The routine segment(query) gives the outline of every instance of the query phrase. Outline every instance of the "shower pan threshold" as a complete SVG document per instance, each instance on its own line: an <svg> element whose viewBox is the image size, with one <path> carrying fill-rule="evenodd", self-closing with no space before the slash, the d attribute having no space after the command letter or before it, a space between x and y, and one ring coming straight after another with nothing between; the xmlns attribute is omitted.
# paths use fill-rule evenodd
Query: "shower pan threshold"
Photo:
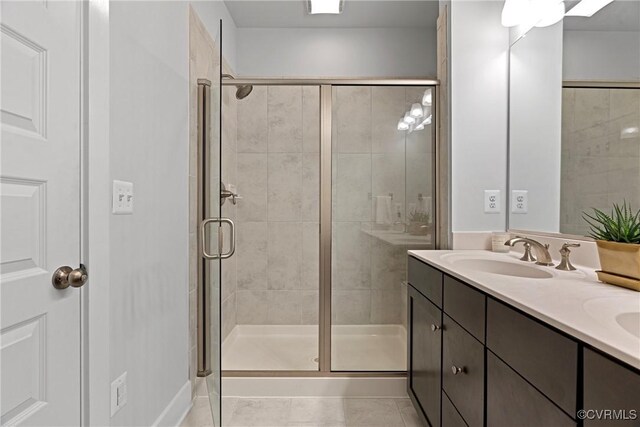
<svg viewBox="0 0 640 427"><path fill-rule="evenodd" d="M232 371L318 371L318 325L237 325L223 342L222 349L222 369ZM332 370L337 371L406 371L406 331L404 325L333 325L332 330Z"/></svg>

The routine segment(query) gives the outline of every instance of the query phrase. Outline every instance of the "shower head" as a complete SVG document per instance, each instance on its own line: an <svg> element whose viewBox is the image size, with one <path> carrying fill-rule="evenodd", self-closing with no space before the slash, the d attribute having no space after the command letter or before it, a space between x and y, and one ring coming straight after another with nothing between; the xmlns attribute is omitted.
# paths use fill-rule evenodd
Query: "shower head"
<svg viewBox="0 0 640 427"><path fill-rule="evenodd" d="M247 84L249 85L236 85L236 99L241 100L248 96L252 91L253 89L253 85ZM232 75L228 74L222 74L222 78L226 78L235 79Z"/></svg>
<svg viewBox="0 0 640 427"><path fill-rule="evenodd" d="M250 85L239 85L238 87L237 85L236 98L239 100L243 99L249 95L252 91L254 86Z"/></svg>

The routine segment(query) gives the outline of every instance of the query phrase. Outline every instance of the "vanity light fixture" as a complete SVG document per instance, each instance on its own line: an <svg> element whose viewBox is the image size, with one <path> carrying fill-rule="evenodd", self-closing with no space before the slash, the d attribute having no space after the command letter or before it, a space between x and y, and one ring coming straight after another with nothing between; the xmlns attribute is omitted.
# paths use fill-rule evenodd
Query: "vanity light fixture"
<svg viewBox="0 0 640 427"><path fill-rule="evenodd" d="M537 0L537 13L540 18L539 21L534 25L537 27L547 27L555 24L563 19L565 15L565 3L561 0Z"/></svg>
<svg viewBox="0 0 640 427"><path fill-rule="evenodd" d="M411 116L409 112L405 113L405 114L403 119L406 124L411 125L415 123L416 121L416 119L412 116Z"/></svg>
<svg viewBox="0 0 640 427"><path fill-rule="evenodd" d="M421 123L414 128L416 130L423 130L424 128L424 123Z"/></svg>
<svg viewBox="0 0 640 427"><path fill-rule="evenodd" d="M565 14L565 16L591 17L597 12L612 2L614 0L582 0Z"/></svg>
<svg viewBox="0 0 640 427"><path fill-rule="evenodd" d="M409 125L404 121L404 117L400 119L397 126L397 129L401 131L405 131L409 129Z"/></svg>
<svg viewBox="0 0 640 427"><path fill-rule="evenodd" d="M309 14L342 14L344 5L344 0L307 0L307 6Z"/></svg>
<svg viewBox="0 0 640 427"><path fill-rule="evenodd" d="M423 117L423 110L422 106L418 103L413 103L410 112L410 116L414 117L415 118L419 118Z"/></svg>
<svg viewBox="0 0 640 427"><path fill-rule="evenodd" d="M543 27L550 26L562 20L565 15L565 6L563 0L505 0L501 18L502 25L506 27L525 26L529 28L535 24L536 27Z"/></svg>
<svg viewBox="0 0 640 427"><path fill-rule="evenodd" d="M432 91L429 87L429 89L426 89L423 95L422 101L422 105L425 106L431 106L432 104ZM511 0L506 0L509 1Z"/></svg>
<svg viewBox="0 0 640 427"><path fill-rule="evenodd" d="M505 0L505 3L503 7L501 18L502 25L506 27L514 27L519 25L528 20L529 18L531 6L529 0Z"/></svg>

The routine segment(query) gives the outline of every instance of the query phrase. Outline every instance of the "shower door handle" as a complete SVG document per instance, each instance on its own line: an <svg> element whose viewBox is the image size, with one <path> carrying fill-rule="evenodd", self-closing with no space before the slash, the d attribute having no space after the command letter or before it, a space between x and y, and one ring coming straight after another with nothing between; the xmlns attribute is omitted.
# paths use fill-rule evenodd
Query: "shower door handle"
<svg viewBox="0 0 640 427"><path fill-rule="evenodd" d="M230 258L235 252L235 224L231 219L225 218L207 218L202 221L200 225L201 235L201 249L203 258L208 260L225 259ZM222 251L223 244L222 233L220 235L221 227L218 227L218 235L219 249L220 253L214 254L207 253L207 248L206 229L208 224L211 223L221 224L225 223L229 225L230 231L230 247L228 252L224 253Z"/></svg>

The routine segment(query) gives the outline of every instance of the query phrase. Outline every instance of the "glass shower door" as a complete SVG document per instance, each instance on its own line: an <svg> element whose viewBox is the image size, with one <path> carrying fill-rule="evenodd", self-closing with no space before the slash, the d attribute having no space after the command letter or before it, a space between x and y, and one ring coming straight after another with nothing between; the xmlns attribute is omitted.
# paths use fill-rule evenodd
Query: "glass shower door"
<svg viewBox="0 0 640 427"><path fill-rule="evenodd" d="M215 67L211 74L212 79L198 79L198 124L199 142L198 156L199 186L198 215L200 222L198 238L201 256L199 271L201 276L197 312L199 312L197 330L199 351L198 356L198 375L205 377L214 425L221 426L221 408L220 317L221 260L233 254L234 247L233 222L221 217L221 171L222 167L221 148L221 55L212 59ZM221 23L214 47L221 53Z"/></svg>
<svg viewBox="0 0 640 427"><path fill-rule="evenodd" d="M435 121L432 109L433 87L421 86L382 86L355 85L351 86L332 86L332 249L331 370L336 371L406 371L406 301L407 249L434 249L434 207L435 181L433 168Z"/></svg>

